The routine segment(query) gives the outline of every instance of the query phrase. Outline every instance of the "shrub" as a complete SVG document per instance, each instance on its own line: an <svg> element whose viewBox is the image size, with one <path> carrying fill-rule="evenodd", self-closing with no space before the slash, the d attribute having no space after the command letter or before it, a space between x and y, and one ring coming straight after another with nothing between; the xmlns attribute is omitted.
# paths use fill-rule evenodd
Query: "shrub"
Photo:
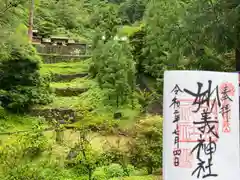
<svg viewBox="0 0 240 180"><path fill-rule="evenodd" d="M12 141L4 143L4 145L0 146L0 166L1 172L4 177L9 177L6 179L44 179L39 175L39 171L37 167L33 167L30 165L24 165L27 164L31 164L31 162L35 159L39 157L43 152L47 150L48 146L47 141L39 128L33 128L33 132L27 133L21 135L17 135L17 137L14 137Z"/></svg>
<svg viewBox="0 0 240 180"><path fill-rule="evenodd" d="M100 167L96 168L96 169L93 174L92 178L94 179L92 180L106 180L107 179L107 175L105 171L104 167Z"/></svg>
<svg viewBox="0 0 240 180"><path fill-rule="evenodd" d="M49 85L49 83L46 78L40 76L40 72L39 72L41 61L40 57L36 53L35 49L31 45L27 43L23 44L13 45L10 52L9 56L4 58L0 63L0 100L2 107L13 112L23 112L27 110L31 107L36 104L45 104L51 102L51 91Z"/></svg>
<svg viewBox="0 0 240 180"><path fill-rule="evenodd" d="M15 167L4 177L0 177L1 179L6 180L10 179L11 180L59 180L79 180L79 178L80 177L75 174L71 170L63 169L58 164L50 162L49 160L44 160L39 163L37 162L32 163L28 162L28 164L23 165L19 165ZM83 180L88 180L88 176L87 178L81 177L80 179Z"/></svg>
<svg viewBox="0 0 240 180"><path fill-rule="evenodd" d="M135 127L134 129L135 133L134 137L130 145L131 153L130 151L131 157L131 161L133 165L140 168L144 167L147 168L148 174L152 174L154 170L158 169L161 167L162 163L162 119L159 115L154 117L147 117L143 120L139 121Z"/></svg>
<svg viewBox="0 0 240 180"><path fill-rule="evenodd" d="M79 178L79 176L72 171L67 169L64 169L56 163L52 163L47 160L45 161L46 165L40 165L39 168L41 168L41 174L44 178L44 180L78 180ZM82 177L81 180L85 180ZM88 180L88 178L85 178L86 180Z"/></svg>
<svg viewBox="0 0 240 180"><path fill-rule="evenodd" d="M111 178L117 177L121 177L125 176L124 170L123 169L121 165L117 164L109 164L111 165L99 167L94 171L93 176L93 180L107 180Z"/></svg>
<svg viewBox="0 0 240 180"><path fill-rule="evenodd" d="M125 172L126 176L130 176L135 174L136 172L136 170L134 166L129 164L128 166L127 164L127 169L126 167L127 172Z"/></svg>
<svg viewBox="0 0 240 180"><path fill-rule="evenodd" d="M12 169L10 171L4 178L3 180L33 180L31 179L45 180L44 176L42 175L40 169L37 167L31 167L34 165L26 164L24 165L19 165Z"/></svg>
<svg viewBox="0 0 240 180"><path fill-rule="evenodd" d="M117 164L112 164L110 165L106 167L105 166L105 171L107 175L108 178L117 177L123 177L125 175L124 172L124 171L121 165Z"/></svg>

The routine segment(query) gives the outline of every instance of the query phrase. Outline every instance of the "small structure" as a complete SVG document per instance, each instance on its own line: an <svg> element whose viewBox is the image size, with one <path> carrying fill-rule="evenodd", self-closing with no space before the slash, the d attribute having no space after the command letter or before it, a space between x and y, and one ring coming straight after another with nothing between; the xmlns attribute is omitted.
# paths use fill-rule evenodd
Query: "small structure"
<svg viewBox="0 0 240 180"><path fill-rule="evenodd" d="M50 37L52 44L61 45L63 45L68 43L69 39L68 37L54 36L52 36Z"/></svg>
<svg viewBox="0 0 240 180"><path fill-rule="evenodd" d="M49 54L68 55L73 55L71 54L78 55L82 55L86 54L87 44L85 43L78 42L78 41L68 37L64 36L51 36L48 38L47 38L40 36L38 30L33 30L33 34L32 43L36 48L38 53L43 54Z"/></svg>
<svg viewBox="0 0 240 180"><path fill-rule="evenodd" d="M38 33L38 30L32 30L32 43L35 44L41 44L42 38Z"/></svg>
<svg viewBox="0 0 240 180"><path fill-rule="evenodd" d="M47 44L45 43L50 44L51 44L51 39L47 38L42 38L41 43L43 44Z"/></svg>

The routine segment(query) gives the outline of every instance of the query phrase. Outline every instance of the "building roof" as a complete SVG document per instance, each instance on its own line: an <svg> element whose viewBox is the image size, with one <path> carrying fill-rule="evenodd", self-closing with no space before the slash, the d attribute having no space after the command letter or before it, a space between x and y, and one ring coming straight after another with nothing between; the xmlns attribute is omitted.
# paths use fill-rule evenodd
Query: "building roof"
<svg viewBox="0 0 240 180"><path fill-rule="evenodd" d="M69 37L59 36L50 36L51 39L57 39L66 40L71 39Z"/></svg>

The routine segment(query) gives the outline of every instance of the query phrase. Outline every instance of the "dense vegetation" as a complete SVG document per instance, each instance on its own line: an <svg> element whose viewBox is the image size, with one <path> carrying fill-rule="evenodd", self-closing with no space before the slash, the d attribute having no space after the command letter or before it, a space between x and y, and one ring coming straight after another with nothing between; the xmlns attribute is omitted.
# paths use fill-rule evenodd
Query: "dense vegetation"
<svg viewBox="0 0 240 180"><path fill-rule="evenodd" d="M34 16L34 29L38 29L43 38L53 35L67 36L78 39L91 45L91 59L52 64L45 64L29 41L27 35L28 17L30 2L21 0L0 0L0 29L1 33L0 54L0 154L0 178L4 180L18 179L71 180L114 180L122 177L126 179L153 179L160 178L162 162L162 119L161 115L163 80L163 72L170 69L224 71L234 71L236 62L240 61L240 29L239 25L240 17L240 3L234 0L208 0L204 1L194 0L62 0L49 1L45 0L35 1ZM89 74L84 77L71 77L78 74ZM70 78L63 80L63 75Z"/></svg>

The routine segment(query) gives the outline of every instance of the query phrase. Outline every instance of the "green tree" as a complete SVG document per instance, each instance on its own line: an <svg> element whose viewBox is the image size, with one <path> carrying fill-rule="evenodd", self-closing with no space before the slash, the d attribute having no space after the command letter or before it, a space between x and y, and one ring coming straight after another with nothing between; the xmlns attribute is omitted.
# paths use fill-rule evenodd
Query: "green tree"
<svg viewBox="0 0 240 180"><path fill-rule="evenodd" d="M198 1L194 0L186 1L178 1L174 0L166 1L161 1L151 0L146 11L145 20L147 29L145 54L146 52L149 58L146 61L146 70L151 73L154 77L162 78L163 69L198 69L205 70L226 71L233 70L234 62L231 58L226 61L226 54L233 53L236 48L237 50L237 42L236 38L239 33L235 27L238 23L239 15L238 6L234 0L212 1Z"/></svg>
<svg viewBox="0 0 240 180"><path fill-rule="evenodd" d="M15 30L19 25L19 24L26 23L27 21L27 12L26 8L25 8L27 4L26 1L22 0L11 0L5 1L1 0L0 3L0 36L1 40L0 45L0 57L2 57L8 55L9 53L8 45L7 41L9 37Z"/></svg>
<svg viewBox="0 0 240 180"><path fill-rule="evenodd" d="M92 9L94 5L92 1L84 1L72 0L54 1L40 0L39 5L36 5L34 19L34 27L40 31L40 35L47 37L51 35L65 35L63 36L70 35L76 37L90 35L92 30L88 28L89 24L89 16L93 11Z"/></svg>
<svg viewBox="0 0 240 180"><path fill-rule="evenodd" d="M179 59L174 60L170 61L170 57L172 49L171 46L171 38L172 34L169 33L177 28L178 17L181 11L179 10L178 5L175 0L162 0L164 1L151 0L148 5L146 12L145 18L146 28L146 38L145 40L146 44L144 49L144 53L147 58L142 62L147 73L156 78L162 78L165 69L171 67L172 64L176 65L174 69L177 67Z"/></svg>
<svg viewBox="0 0 240 180"><path fill-rule="evenodd" d="M136 63L136 69L137 73L144 73L145 71L143 63L146 57L144 54L144 49L146 45L145 44L146 32L145 25L141 24L134 33L130 34L129 38L131 47L132 47L131 50L134 60Z"/></svg>
<svg viewBox="0 0 240 180"><path fill-rule="evenodd" d="M56 5L53 1L49 1L41 0L39 4L36 7L35 5L34 20L34 28L36 28L39 32L40 35L44 37L48 37L51 35L53 35L53 33L56 29L58 27L58 23L57 25L55 15L56 9Z"/></svg>
<svg viewBox="0 0 240 180"><path fill-rule="evenodd" d="M117 31L117 27L122 24L120 17L118 15L118 11L119 7L117 5L105 3L101 3L92 16L91 15L90 22L90 27L94 28L96 31L102 35L97 37L102 38L103 35L105 38L104 42L105 41L106 42L114 36L116 35Z"/></svg>
<svg viewBox="0 0 240 180"><path fill-rule="evenodd" d="M134 91L135 85L135 64L133 60L131 55L130 48L127 43L113 40L109 40L106 44L105 43L99 52L98 48L102 45L100 43L96 51L97 51L93 58L95 62L96 67L97 71L97 79L100 87L106 90L106 95L110 101L118 107L123 104L127 102L132 95Z"/></svg>
<svg viewBox="0 0 240 180"><path fill-rule="evenodd" d="M69 165L73 165L75 170L80 174L82 175L86 175L88 176L88 180L92 180L93 173L97 167L101 166L102 165L102 161L101 154L92 148L90 141L88 138L87 131L87 129L81 128L79 132L79 138L77 143L76 143L74 148L76 155L73 159L68 162Z"/></svg>
<svg viewBox="0 0 240 180"><path fill-rule="evenodd" d="M128 0L121 4L119 11L120 15L124 23L129 24L133 24L134 22L142 20L148 0Z"/></svg>
<svg viewBox="0 0 240 180"><path fill-rule="evenodd" d="M29 110L33 105L38 104L43 104L51 102L51 92L48 81L40 75L39 69L40 69L41 60L39 56L37 56L35 49L28 43L28 39L26 35L26 27L21 27L9 38L8 43L10 46L10 55L1 60L0 67L0 97L1 105L8 110L15 112L23 112Z"/></svg>

